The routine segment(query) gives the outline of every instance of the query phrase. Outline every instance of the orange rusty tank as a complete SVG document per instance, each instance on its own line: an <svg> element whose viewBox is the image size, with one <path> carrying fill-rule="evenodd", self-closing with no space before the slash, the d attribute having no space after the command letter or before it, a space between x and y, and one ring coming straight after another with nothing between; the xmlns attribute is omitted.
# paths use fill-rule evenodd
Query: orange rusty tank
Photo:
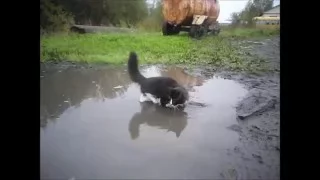
<svg viewBox="0 0 320 180"><path fill-rule="evenodd" d="M187 26L191 26L193 20L193 16L196 15L203 15L208 16L206 21L204 22L209 25L216 22L220 12L220 5L218 0L162 0L162 11L164 19L168 24L173 25Z"/></svg>

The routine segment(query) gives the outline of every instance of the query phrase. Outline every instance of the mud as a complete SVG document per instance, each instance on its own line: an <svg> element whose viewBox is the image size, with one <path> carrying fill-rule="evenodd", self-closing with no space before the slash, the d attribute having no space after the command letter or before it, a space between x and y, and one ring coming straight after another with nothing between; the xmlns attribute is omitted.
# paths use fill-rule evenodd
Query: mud
<svg viewBox="0 0 320 180"><path fill-rule="evenodd" d="M266 59L271 71L254 75L245 73L221 71L211 68L195 68L191 71L180 67L146 66L142 68L144 75L149 76L166 75L174 78L187 87L190 93L191 100L183 111L174 111L170 109L164 109L149 103L139 103L139 87L130 81L126 71L126 66L121 67L99 66L89 66L70 64L42 64L40 75L41 87L41 104L40 108L41 136L41 178L86 179L280 179L280 151L279 72L279 37L268 40L233 42L241 44L241 47Z"/></svg>

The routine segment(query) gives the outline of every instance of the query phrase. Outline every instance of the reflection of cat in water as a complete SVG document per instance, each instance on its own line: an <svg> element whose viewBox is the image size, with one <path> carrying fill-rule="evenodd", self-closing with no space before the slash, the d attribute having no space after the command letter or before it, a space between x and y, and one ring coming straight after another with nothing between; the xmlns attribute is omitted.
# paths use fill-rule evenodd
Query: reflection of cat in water
<svg viewBox="0 0 320 180"><path fill-rule="evenodd" d="M131 137L131 139L135 139L139 137L140 125L143 124L154 127L157 127L161 129L166 129L168 133L169 132L175 132L177 139L181 134L187 125L187 113L182 110L178 110L176 111L172 109L168 108L164 108L160 106L155 105L151 102L142 102L144 103L140 103L141 107L141 112L138 112L134 114L130 121L129 126L129 130Z"/></svg>

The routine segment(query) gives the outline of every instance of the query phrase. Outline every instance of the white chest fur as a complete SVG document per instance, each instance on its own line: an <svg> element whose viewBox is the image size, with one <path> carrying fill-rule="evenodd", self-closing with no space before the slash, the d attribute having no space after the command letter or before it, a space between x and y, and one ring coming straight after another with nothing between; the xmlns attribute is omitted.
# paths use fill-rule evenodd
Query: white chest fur
<svg viewBox="0 0 320 180"><path fill-rule="evenodd" d="M139 101L142 102L151 101L155 104L160 104L160 98L156 98L156 97L149 93L145 93L145 95L141 94L140 99ZM173 105L172 102L172 98L168 104L166 104L166 107L173 108L183 107L186 104L181 104Z"/></svg>
<svg viewBox="0 0 320 180"><path fill-rule="evenodd" d="M161 103L160 102L160 98L156 98L156 97L149 93L145 93L145 95L141 94L140 99L139 101L142 102L151 101L155 104Z"/></svg>

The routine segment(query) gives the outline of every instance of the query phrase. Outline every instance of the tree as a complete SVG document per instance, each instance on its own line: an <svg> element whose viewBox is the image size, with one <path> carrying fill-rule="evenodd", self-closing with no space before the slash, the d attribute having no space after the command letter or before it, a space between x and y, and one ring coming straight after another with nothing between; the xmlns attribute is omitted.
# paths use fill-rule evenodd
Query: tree
<svg viewBox="0 0 320 180"><path fill-rule="evenodd" d="M238 22L243 21L249 24L250 26L253 22L253 17L260 16L266 11L271 9L273 6L273 0L249 0L246 5L244 9L239 13L237 15L232 13L231 18L233 22Z"/></svg>
<svg viewBox="0 0 320 180"><path fill-rule="evenodd" d="M239 25L240 23L240 13L234 12L231 14L230 20L231 18L231 24L234 25Z"/></svg>
<svg viewBox="0 0 320 180"><path fill-rule="evenodd" d="M119 26L123 25L127 27L131 27L142 21L147 17L148 13L148 9L147 5L146 0L40 0L41 7L42 11L41 16L41 23L44 24L48 21L52 21L54 19L60 18L60 21L73 19L77 24L88 25L102 25L100 24ZM59 8L59 15L53 15L56 13L51 8ZM44 11L44 4L46 6ZM69 16L71 13L73 17ZM52 15L48 16L48 13Z"/></svg>
<svg viewBox="0 0 320 180"><path fill-rule="evenodd" d="M152 3L149 4L148 12L148 16L145 18L139 23L138 22L138 27L143 29L150 30L158 31L161 30L163 20L162 11L162 4L161 0L153 0Z"/></svg>
<svg viewBox="0 0 320 180"><path fill-rule="evenodd" d="M269 10L273 7L273 1L275 0L253 0L253 4L257 10L261 13L262 13Z"/></svg>
<svg viewBox="0 0 320 180"><path fill-rule="evenodd" d="M124 0L119 0L116 2L120 3L118 5L119 8L120 18L121 21L125 22L126 26L129 27L133 26L134 25L145 18L146 17L148 13L146 1L144 0L136 0L132 1Z"/></svg>
<svg viewBox="0 0 320 180"><path fill-rule="evenodd" d="M40 0L40 30L43 30L47 32L63 31L67 31L69 29L69 25L74 23L73 19L73 15L65 10L65 9L54 1L48 0Z"/></svg>

